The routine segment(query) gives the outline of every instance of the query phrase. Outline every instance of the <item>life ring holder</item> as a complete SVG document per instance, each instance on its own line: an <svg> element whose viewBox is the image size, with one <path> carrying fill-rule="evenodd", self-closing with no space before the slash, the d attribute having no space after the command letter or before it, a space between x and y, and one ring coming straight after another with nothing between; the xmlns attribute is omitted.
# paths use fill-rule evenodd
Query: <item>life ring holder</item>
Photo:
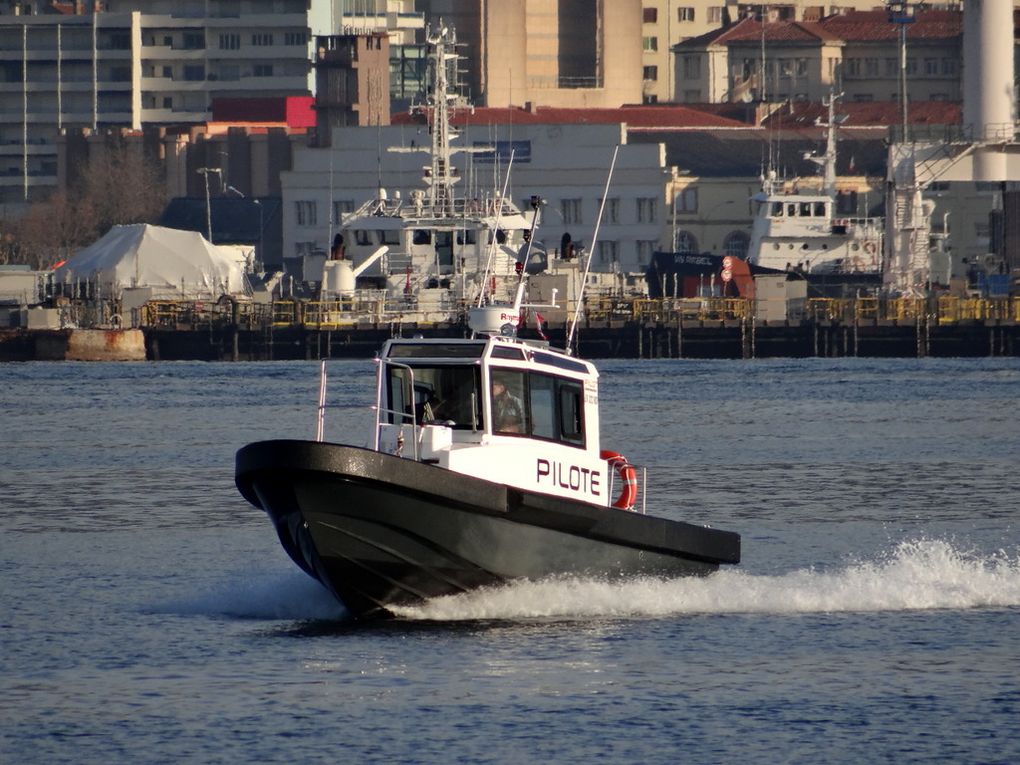
<svg viewBox="0 0 1020 765"><path fill-rule="evenodd" d="M613 507L624 510L632 510L637 500L638 490L637 469L620 454L609 450L601 450L600 458L606 460L610 468L614 469L621 482L622 488L620 495L612 504Z"/></svg>

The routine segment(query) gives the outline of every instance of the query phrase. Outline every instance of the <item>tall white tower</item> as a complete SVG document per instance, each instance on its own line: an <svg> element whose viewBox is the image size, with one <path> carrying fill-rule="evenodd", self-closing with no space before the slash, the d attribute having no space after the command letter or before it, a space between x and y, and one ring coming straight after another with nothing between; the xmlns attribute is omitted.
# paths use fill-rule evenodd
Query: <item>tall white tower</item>
<svg viewBox="0 0 1020 765"><path fill-rule="evenodd" d="M1014 79L1014 41L1013 4L1011 0L967 0L963 11L963 127L975 145L974 181L1007 181L1006 155L992 146L1013 141L1016 110Z"/></svg>

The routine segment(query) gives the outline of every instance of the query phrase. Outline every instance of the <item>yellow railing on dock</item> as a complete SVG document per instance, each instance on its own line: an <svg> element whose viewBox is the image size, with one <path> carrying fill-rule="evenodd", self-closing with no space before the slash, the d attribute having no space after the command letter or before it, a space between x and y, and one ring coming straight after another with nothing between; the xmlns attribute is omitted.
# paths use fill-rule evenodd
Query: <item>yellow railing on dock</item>
<svg viewBox="0 0 1020 765"><path fill-rule="evenodd" d="M149 301L136 315L140 326L168 328L194 328L219 324L235 324L246 328L303 326L314 329L350 328L368 323L391 324L413 321L419 324L435 324L455 320L466 311L466 306L438 307L422 314L415 306L391 305L380 296L369 300L354 301L348 300L312 301L286 299L265 303L224 299L217 301ZM910 322L926 321L943 325L962 323L1020 323L1020 297L980 298L942 296L937 298L810 298L799 303L789 301L790 319L813 322L868 323L885 321ZM755 320L756 301L740 298L632 298L600 296L586 300L583 313L588 322L625 321L654 322Z"/></svg>

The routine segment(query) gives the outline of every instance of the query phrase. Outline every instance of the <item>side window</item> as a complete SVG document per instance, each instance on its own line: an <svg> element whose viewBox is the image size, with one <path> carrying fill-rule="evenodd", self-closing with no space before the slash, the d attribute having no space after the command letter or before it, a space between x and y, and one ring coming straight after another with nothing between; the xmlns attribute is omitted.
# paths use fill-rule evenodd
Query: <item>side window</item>
<svg viewBox="0 0 1020 765"><path fill-rule="evenodd" d="M529 434L534 437L582 447L585 442L583 404L583 388L580 383L545 374L533 373L529 375L516 371L495 368L491 371L493 432L504 434Z"/></svg>
<svg viewBox="0 0 1020 765"><path fill-rule="evenodd" d="M537 437L551 439L556 438L555 393L555 380L551 377L537 374L530 377L530 401L532 421L532 434Z"/></svg>
<svg viewBox="0 0 1020 765"><path fill-rule="evenodd" d="M562 381L559 387L560 431L561 440L570 443L584 445L583 418L583 395L581 386L577 383Z"/></svg>

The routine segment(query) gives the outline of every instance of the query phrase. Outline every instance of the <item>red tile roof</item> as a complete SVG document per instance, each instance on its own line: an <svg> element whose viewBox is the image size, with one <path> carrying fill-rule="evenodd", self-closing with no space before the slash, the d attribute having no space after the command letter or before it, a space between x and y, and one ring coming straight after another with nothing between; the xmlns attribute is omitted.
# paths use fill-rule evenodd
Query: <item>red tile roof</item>
<svg viewBox="0 0 1020 765"><path fill-rule="evenodd" d="M824 18L819 22L832 36L848 41L864 42L871 41L892 41L898 39L900 25L890 20L890 14L885 10L853 11ZM916 13L915 21L906 24L907 40L933 40L954 38L962 35L962 12L954 11L929 10Z"/></svg>
<svg viewBox="0 0 1020 765"><path fill-rule="evenodd" d="M504 108L484 107L457 109L451 115L452 124L459 127L467 125L558 124L616 124L625 123L631 128L654 127L740 127L747 123L729 116L724 116L725 110L701 110L679 105L633 105L612 109L607 108L513 107ZM393 114L391 120L392 124L410 124L421 122L421 118L407 113Z"/></svg>
<svg viewBox="0 0 1020 765"><path fill-rule="evenodd" d="M761 42L763 35L766 43L865 41L892 41L898 39L899 25L890 21L887 10L853 11L828 16L817 22L780 21L766 22L750 18L742 19L730 25L687 40L678 44L679 49L699 48L709 44L724 45L735 43ZM962 33L962 11L919 11L915 21L906 25L908 40L932 40L958 38Z"/></svg>

